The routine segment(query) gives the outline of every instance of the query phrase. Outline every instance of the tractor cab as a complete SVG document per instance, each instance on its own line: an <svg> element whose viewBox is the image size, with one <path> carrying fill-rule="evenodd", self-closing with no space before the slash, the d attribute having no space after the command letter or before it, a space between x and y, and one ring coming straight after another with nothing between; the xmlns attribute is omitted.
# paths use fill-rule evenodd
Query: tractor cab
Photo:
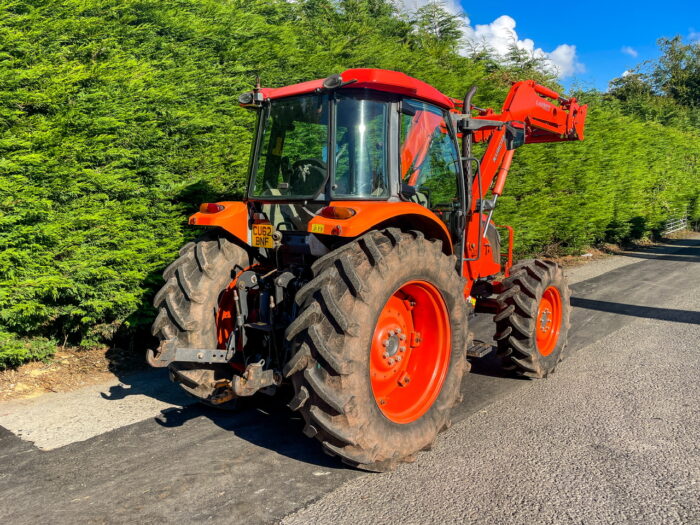
<svg viewBox="0 0 700 525"><path fill-rule="evenodd" d="M461 230L454 218L456 212L464 209L463 179L456 133L450 117L451 102L442 95L433 100L409 94L390 92L389 88L400 91L395 84L354 81L346 72L342 77L351 79L346 86L340 83L326 87L301 86L300 93L289 93L289 88L279 96L278 90L265 90L250 94L251 103L244 105L259 112L250 168L247 200L279 232L307 232L309 223L326 208L339 201L358 203L343 207L348 219L366 205L388 203L410 203L420 206L435 221L442 221L451 244L461 237ZM391 73L405 83L409 77L393 72L379 72ZM366 77L369 70L356 70ZM439 92L430 87L432 96Z"/></svg>

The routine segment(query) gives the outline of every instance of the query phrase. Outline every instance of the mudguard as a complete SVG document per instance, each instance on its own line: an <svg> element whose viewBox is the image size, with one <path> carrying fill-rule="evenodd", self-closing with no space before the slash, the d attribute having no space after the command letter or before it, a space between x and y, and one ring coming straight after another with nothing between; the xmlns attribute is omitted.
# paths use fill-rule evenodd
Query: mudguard
<svg viewBox="0 0 700 525"><path fill-rule="evenodd" d="M412 202L358 201L332 201L329 206L336 207L349 208L355 212L352 216L346 219L336 219L318 215L308 222L308 232L317 234L332 235L343 237L357 237L373 229L390 226L402 226L406 228L421 231L428 237L440 239L443 243L443 251L449 255L453 252L451 236L443 221L434 213L420 204Z"/></svg>
<svg viewBox="0 0 700 525"><path fill-rule="evenodd" d="M224 208L220 211L212 213L198 212L192 215L189 219L189 225L220 227L240 240L247 244L249 243L248 210L246 203L238 201L226 201L217 203Z"/></svg>

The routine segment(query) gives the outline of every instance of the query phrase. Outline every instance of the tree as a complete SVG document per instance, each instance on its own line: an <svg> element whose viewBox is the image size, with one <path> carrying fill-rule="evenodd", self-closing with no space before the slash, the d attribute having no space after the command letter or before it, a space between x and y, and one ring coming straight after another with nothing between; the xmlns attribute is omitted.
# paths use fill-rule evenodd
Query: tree
<svg viewBox="0 0 700 525"><path fill-rule="evenodd" d="M651 78L657 90L682 104L693 106L700 106L700 42L684 44L680 36L669 39L664 37L658 41L662 53L651 74Z"/></svg>
<svg viewBox="0 0 700 525"><path fill-rule="evenodd" d="M415 30L420 39L424 44L431 45L436 45L454 50L458 48L461 42L462 36L462 26L464 22L463 16L450 13L446 8L445 3L439 0L434 0L421 7L415 12L412 22L415 26Z"/></svg>

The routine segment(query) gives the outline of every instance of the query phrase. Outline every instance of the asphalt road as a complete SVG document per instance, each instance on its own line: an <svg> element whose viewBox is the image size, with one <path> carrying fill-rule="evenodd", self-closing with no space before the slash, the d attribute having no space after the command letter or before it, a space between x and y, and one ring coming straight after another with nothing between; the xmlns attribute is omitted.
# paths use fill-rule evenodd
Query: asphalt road
<svg viewBox="0 0 700 525"><path fill-rule="evenodd" d="M98 396L91 390L0 406L0 523L142 523L220 521L231 523L266 523L284 520L289 523L425 523L429 522L536 523L700 523L700 394L697 377L700 366L700 237L592 265L578 274L589 277L573 285L573 311L569 357L548 381L517 380L501 376L491 357L478 361L463 383L464 402L456 412L453 427L441 436L432 452L419 454L418 461L386 474L368 474L347 468L322 453L316 443L301 435L302 421L270 401L233 416L194 405L176 407L182 398L155 373L127 378ZM476 322L477 336L488 341L493 329L487 318ZM138 399L138 408L124 408L130 399ZM148 415L139 422L133 411Z"/></svg>

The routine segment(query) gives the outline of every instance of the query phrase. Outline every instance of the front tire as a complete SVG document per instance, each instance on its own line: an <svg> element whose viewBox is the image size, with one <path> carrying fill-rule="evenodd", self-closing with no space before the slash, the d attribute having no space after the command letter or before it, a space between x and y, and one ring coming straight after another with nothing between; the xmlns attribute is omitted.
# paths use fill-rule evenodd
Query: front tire
<svg viewBox="0 0 700 525"><path fill-rule="evenodd" d="M300 411L306 423L304 433L319 440L326 452L353 466L378 471L392 469L399 461L409 461L420 450L430 447L439 432L450 425L449 412L459 400L461 380L466 367L467 309L462 293L465 284L455 270L455 258L443 254L440 241L426 240L420 232L405 233L392 228L382 231L373 231L318 260L312 268L315 277L296 295L301 311L286 333L295 352L285 368L285 374L292 379L296 394L289 407Z"/></svg>
<svg viewBox="0 0 700 525"><path fill-rule="evenodd" d="M533 378L543 378L554 372L555 368L563 358L568 339L568 332L570 325L570 291L562 270L560 266L550 260L525 260L513 266L510 276L502 281L497 299L498 311L494 319L497 326L496 337L499 355L505 368L521 376Z"/></svg>

